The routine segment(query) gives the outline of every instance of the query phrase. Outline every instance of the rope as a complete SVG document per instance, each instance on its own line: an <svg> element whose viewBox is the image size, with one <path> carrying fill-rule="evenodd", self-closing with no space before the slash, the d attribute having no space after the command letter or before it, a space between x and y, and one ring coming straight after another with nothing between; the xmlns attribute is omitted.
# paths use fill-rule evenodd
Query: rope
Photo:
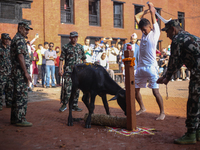
<svg viewBox="0 0 200 150"><path fill-rule="evenodd" d="M168 100L168 88L166 84L166 100Z"/></svg>

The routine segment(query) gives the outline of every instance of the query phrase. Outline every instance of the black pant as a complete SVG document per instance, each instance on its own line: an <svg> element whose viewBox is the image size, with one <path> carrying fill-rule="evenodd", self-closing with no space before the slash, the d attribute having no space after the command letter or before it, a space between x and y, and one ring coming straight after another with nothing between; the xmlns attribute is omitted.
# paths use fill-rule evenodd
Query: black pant
<svg viewBox="0 0 200 150"><path fill-rule="evenodd" d="M41 70L42 74L42 85L45 85L46 84L45 80L46 70L46 64L42 64Z"/></svg>
<svg viewBox="0 0 200 150"><path fill-rule="evenodd" d="M38 80L42 79L42 65L38 65Z"/></svg>
<svg viewBox="0 0 200 150"><path fill-rule="evenodd" d="M59 73L59 67L55 66L55 73L56 83L59 84L60 84L60 77L58 73Z"/></svg>

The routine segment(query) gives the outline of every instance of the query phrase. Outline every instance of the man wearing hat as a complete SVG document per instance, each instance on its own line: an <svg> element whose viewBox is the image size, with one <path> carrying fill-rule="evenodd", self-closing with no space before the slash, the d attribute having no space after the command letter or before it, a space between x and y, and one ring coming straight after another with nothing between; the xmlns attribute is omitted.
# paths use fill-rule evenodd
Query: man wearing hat
<svg viewBox="0 0 200 150"><path fill-rule="evenodd" d="M9 108L11 107L12 102L13 86L11 76L11 64L10 55L9 38L10 40L9 34L5 33L2 33L1 36L1 40L2 42L0 44L0 112L3 108L3 94L5 89L5 97L6 107Z"/></svg>
<svg viewBox="0 0 200 150"><path fill-rule="evenodd" d="M27 109L28 95L28 82L32 82L32 80L30 74L30 61L29 54L25 39L32 28L30 27L29 26L27 22L19 22L18 25L18 31L14 37L11 42L11 52L12 72L12 76L14 84L14 88L12 105L11 112L11 124L15 124L17 126L28 127L32 126L32 123L26 121L26 117L25 119Z"/></svg>
<svg viewBox="0 0 200 150"><path fill-rule="evenodd" d="M76 32L71 32L70 35L70 42L67 44L63 45L61 54L60 58L59 69L59 75L64 77L64 85L62 85L61 96L61 101L62 105L60 109L58 110L61 112L65 111L67 108L66 106L69 100L71 93L72 86L71 73L73 71L73 67L77 64L79 64L83 62L86 62L86 58L83 47L82 45L77 43L78 37L78 33ZM77 90L75 97L73 106L72 110L75 111L81 111L83 110L78 107L79 90ZM63 61L65 61L64 68L62 68L63 64Z"/></svg>
<svg viewBox="0 0 200 150"><path fill-rule="evenodd" d="M180 24L178 20L171 20L165 24L165 28L161 30L166 32L168 37L172 40L171 47L171 53L170 57L166 74L162 77L159 78L157 82L158 83L163 84L161 83L167 84L170 80L173 73L174 73L178 70L185 64L185 65L190 71L190 72L189 95L187 103L187 118L185 124L186 122L187 131L185 135L178 139L174 140L174 143L179 144L193 144L197 142L195 141L200 141L200 38L185 31L180 27Z"/></svg>
<svg viewBox="0 0 200 150"><path fill-rule="evenodd" d="M132 50L134 53L135 61L134 72L137 68L137 65L139 57L139 46L136 44L137 40L137 34L135 33L133 33L130 38L130 42L125 44L124 43L123 52L123 56L122 60L124 57L124 52L126 49L128 44L132 46Z"/></svg>

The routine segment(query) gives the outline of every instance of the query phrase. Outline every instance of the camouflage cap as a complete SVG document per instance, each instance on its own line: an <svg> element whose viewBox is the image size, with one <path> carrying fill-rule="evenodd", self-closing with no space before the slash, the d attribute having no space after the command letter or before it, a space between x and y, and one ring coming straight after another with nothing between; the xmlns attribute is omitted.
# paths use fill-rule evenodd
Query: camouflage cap
<svg viewBox="0 0 200 150"><path fill-rule="evenodd" d="M180 26L180 24L178 20L179 19L175 19L171 20L165 24L165 26L162 30L162 31L166 31L171 27Z"/></svg>
<svg viewBox="0 0 200 150"><path fill-rule="evenodd" d="M71 32L70 33L70 37L74 37L78 36L78 33L75 31Z"/></svg>
<svg viewBox="0 0 200 150"><path fill-rule="evenodd" d="M1 35L1 39L10 39L10 38L9 34L5 33L2 33Z"/></svg>
<svg viewBox="0 0 200 150"><path fill-rule="evenodd" d="M22 21L18 23L18 26L22 26L26 28L27 29L33 30L34 29L30 27L28 23L29 22Z"/></svg>

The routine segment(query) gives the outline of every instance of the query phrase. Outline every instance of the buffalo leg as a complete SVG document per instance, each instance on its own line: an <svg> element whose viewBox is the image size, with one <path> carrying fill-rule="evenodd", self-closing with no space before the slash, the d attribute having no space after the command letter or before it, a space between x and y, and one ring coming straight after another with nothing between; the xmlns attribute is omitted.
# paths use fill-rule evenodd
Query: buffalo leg
<svg viewBox="0 0 200 150"><path fill-rule="evenodd" d="M89 112L89 93L85 94L84 94L82 98L82 100L86 106Z"/></svg>
<svg viewBox="0 0 200 150"><path fill-rule="evenodd" d="M107 100L106 95L103 95L102 98L105 110L106 110L107 115L110 115L109 108Z"/></svg>
<svg viewBox="0 0 200 150"><path fill-rule="evenodd" d="M94 109L95 105L94 107L95 98L97 94L93 92L91 92L91 99L89 107L89 113L85 124L85 128L91 128L91 114L93 113Z"/></svg>

